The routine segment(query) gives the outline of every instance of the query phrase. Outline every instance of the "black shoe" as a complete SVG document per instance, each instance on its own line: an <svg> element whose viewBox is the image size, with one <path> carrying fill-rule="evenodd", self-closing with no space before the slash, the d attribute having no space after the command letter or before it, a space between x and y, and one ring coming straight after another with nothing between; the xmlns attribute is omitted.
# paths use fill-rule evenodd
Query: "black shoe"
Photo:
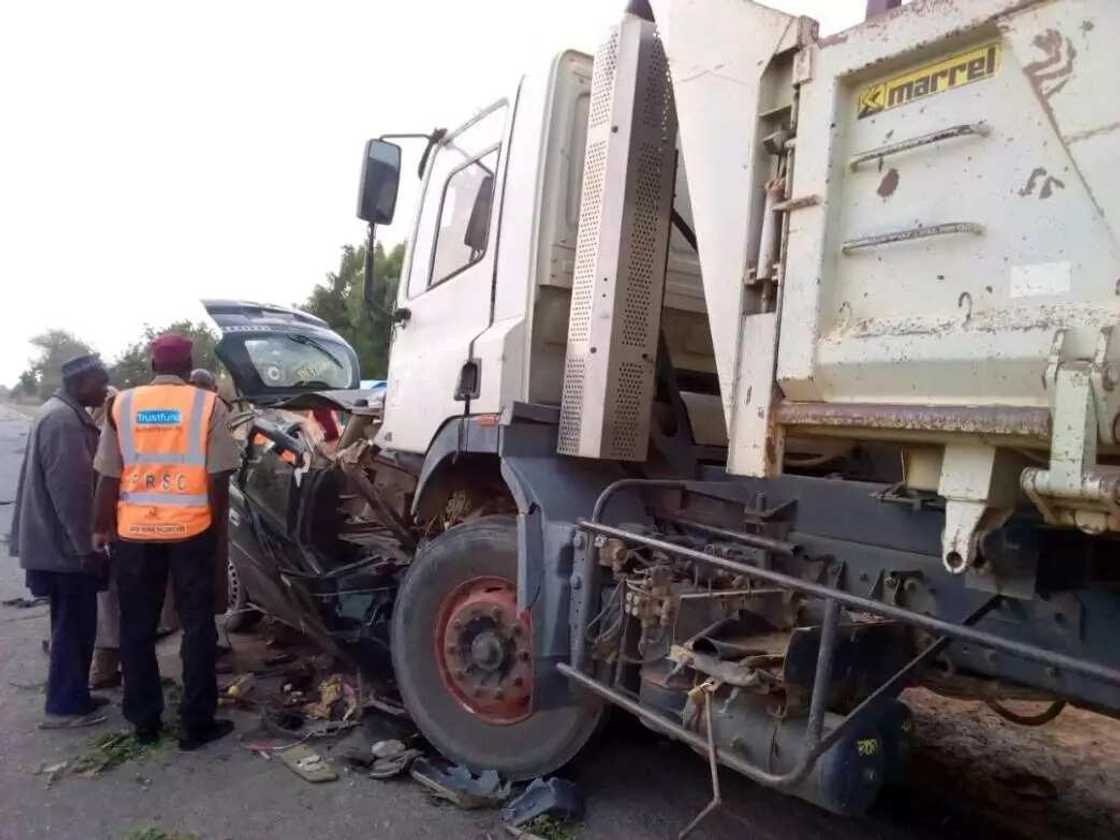
<svg viewBox="0 0 1120 840"><path fill-rule="evenodd" d="M143 745L153 745L159 741L162 728L162 721L157 721L153 723L140 725L135 727L134 734L137 741Z"/></svg>
<svg viewBox="0 0 1120 840"><path fill-rule="evenodd" d="M215 719L206 727L199 729L187 729L184 735L179 740L179 749L186 751L195 750L207 744L218 740L233 732L235 727L232 721L224 719Z"/></svg>

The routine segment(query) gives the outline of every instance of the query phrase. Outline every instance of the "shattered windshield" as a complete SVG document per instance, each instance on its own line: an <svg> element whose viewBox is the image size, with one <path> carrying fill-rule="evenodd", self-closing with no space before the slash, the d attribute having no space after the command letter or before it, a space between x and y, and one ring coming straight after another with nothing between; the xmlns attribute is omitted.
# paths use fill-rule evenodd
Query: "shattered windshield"
<svg viewBox="0 0 1120 840"><path fill-rule="evenodd" d="M302 335L271 335L257 338L249 338L244 341L244 347L262 383L268 388L302 388L341 389L348 388L357 375L350 355L342 347L333 347L332 343Z"/></svg>

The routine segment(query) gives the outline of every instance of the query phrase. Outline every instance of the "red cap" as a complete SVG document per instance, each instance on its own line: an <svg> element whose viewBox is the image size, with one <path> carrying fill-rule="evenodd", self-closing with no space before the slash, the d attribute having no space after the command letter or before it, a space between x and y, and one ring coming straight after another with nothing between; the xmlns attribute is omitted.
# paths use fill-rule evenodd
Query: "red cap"
<svg viewBox="0 0 1120 840"><path fill-rule="evenodd" d="M192 341L186 337L172 333L168 333L158 336L150 342L150 350L153 364L162 367L189 366L191 361Z"/></svg>

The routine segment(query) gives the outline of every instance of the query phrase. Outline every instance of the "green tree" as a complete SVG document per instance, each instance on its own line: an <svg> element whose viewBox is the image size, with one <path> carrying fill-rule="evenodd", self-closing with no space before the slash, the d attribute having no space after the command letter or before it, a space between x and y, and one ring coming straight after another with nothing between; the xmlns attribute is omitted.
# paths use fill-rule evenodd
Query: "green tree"
<svg viewBox="0 0 1120 840"><path fill-rule="evenodd" d="M12 389L12 395L24 398L31 398L37 396L38 384L36 376L33 370L28 369L21 373L17 383Z"/></svg>
<svg viewBox="0 0 1120 840"><path fill-rule="evenodd" d="M389 314L395 307L396 295L406 247L401 242L387 253L379 242L374 249L374 274L377 279L378 307L368 309L363 298L365 246L343 246L338 270L327 274L324 282L316 285L302 308L323 319L354 348L359 358L362 379L383 379L387 373L389 341L392 326Z"/></svg>
<svg viewBox="0 0 1120 840"><path fill-rule="evenodd" d="M165 333L175 333L191 339L193 343L192 359L195 367L206 368L216 375L220 372L220 364L214 352L219 337L204 323L184 320L174 322L161 328L146 325L141 336L121 353L110 368L110 377L112 384L121 389L133 387L148 383L152 377L149 346L152 339Z"/></svg>
<svg viewBox="0 0 1120 840"><path fill-rule="evenodd" d="M60 387L62 381L61 368L63 363L75 357L93 352L90 345L65 330L53 329L31 338L30 343L38 349L37 358L31 360L28 369L21 374L17 389L22 393L44 400Z"/></svg>

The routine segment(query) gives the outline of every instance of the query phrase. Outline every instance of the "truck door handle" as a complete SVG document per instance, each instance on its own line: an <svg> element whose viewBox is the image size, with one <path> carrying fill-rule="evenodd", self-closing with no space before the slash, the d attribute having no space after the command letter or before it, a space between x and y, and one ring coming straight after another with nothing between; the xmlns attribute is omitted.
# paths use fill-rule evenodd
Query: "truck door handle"
<svg viewBox="0 0 1120 840"><path fill-rule="evenodd" d="M412 314L410 309L405 307L397 307L391 314L391 319L394 324L406 324L411 318Z"/></svg>

